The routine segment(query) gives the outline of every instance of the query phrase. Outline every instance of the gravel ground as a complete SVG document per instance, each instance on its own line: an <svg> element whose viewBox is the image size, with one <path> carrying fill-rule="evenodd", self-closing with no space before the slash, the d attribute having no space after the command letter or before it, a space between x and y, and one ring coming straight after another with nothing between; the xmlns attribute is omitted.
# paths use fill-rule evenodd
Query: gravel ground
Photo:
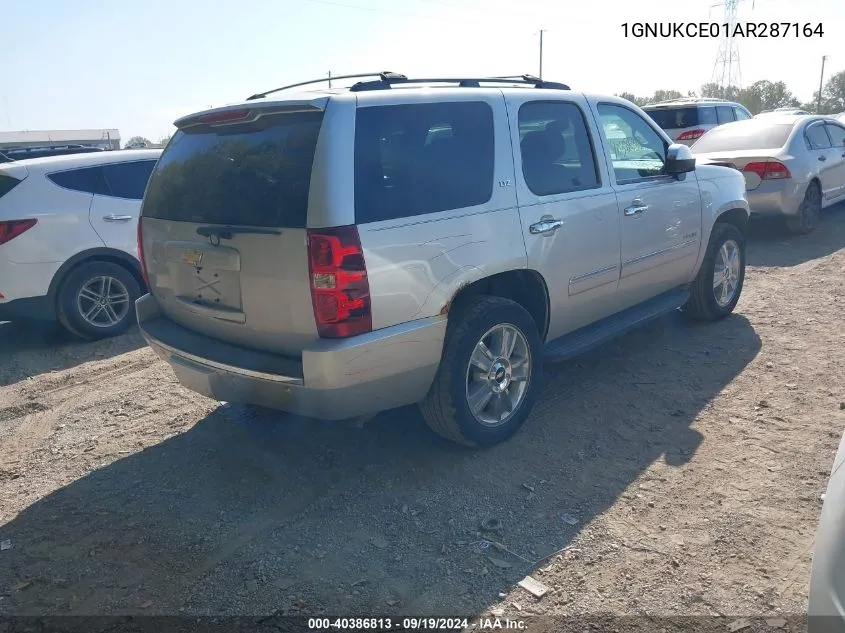
<svg viewBox="0 0 845 633"><path fill-rule="evenodd" d="M0 614L456 614L608 614L785 616L805 612L814 533L832 460L845 421L844 400L845 208L830 211L817 233L790 238L770 226L754 227L745 292L735 315L720 324L690 325L673 314L573 362L550 367L544 394L524 430L506 444L484 451L468 451L433 438L414 407L383 414L361 428L223 405L180 388L168 366L146 349L137 333L90 345L23 324L0 324L0 540L12 544L0 553ZM550 588L539 600L515 584L529 573ZM487 519L499 520L498 534L480 531Z"/></svg>

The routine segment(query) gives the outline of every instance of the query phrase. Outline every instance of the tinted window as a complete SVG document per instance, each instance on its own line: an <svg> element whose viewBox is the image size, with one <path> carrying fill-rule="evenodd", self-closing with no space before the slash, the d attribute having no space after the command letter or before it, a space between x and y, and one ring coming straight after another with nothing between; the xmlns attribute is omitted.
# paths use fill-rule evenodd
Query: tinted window
<svg viewBox="0 0 845 633"><path fill-rule="evenodd" d="M716 109L718 120L720 124L731 122L735 120L734 109L730 106L717 106Z"/></svg>
<svg viewBox="0 0 845 633"><path fill-rule="evenodd" d="M737 120L746 120L752 118L746 111L741 108L734 108L735 115Z"/></svg>
<svg viewBox="0 0 845 633"><path fill-rule="evenodd" d="M808 127L805 132L805 138L808 144L808 148L814 150L831 148L831 142L825 130L825 126L821 123L817 123Z"/></svg>
<svg viewBox="0 0 845 633"><path fill-rule="evenodd" d="M56 184L62 187L76 191L92 194L99 194L108 195L108 189L103 176L102 166L70 170L49 174L48 178Z"/></svg>
<svg viewBox="0 0 845 633"><path fill-rule="evenodd" d="M664 129L674 129L691 127L699 125L699 110L696 106L684 107L645 109L649 117L660 127Z"/></svg>
<svg viewBox="0 0 845 633"><path fill-rule="evenodd" d="M711 130L697 141L692 147L694 153L702 153L722 151L762 149L774 149L783 147L787 140L793 128L792 123L782 124L767 123L765 119L750 119L750 120L718 127Z"/></svg>
<svg viewBox="0 0 845 633"><path fill-rule="evenodd" d="M357 109L355 143L355 206L356 222L364 223L468 207L487 203L492 197L494 161L493 111L488 104L480 102L439 103L366 107Z"/></svg>
<svg viewBox="0 0 845 633"><path fill-rule="evenodd" d="M592 145L583 114L579 107L570 103L534 102L521 105L519 112L520 149L523 173L527 186L535 195L549 195L595 188L599 186L599 178Z"/></svg>
<svg viewBox="0 0 845 633"><path fill-rule="evenodd" d="M142 215L175 221L273 227L302 228L306 225L309 190L317 140L322 121L322 110L265 115L253 122L213 128L201 125L177 131L167 146L153 171L145 197Z"/></svg>
<svg viewBox="0 0 845 633"><path fill-rule="evenodd" d="M827 130L834 147L845 147L845 129L841 126L830 124L826 124Z"/></svg>
<svg viewBox="0 0 845 633"><path fill-rule="evenodd" d="M662 137L639 115L633 111L623 107L609 104L599 104L598 110L602 123L603 132L607 141L617 182L625 182L663 175L665 170L666 154L666 144Z"/></svg>
<svg viewBox="0 0 845 633"><path fill-rule="evenodd" d="M703 106L699 108L699 125L718 125L718 120L716 110L716 108L712 106Z"/></svg>
<svg viewBox="0 0 845 633"><path fill-rule="evenodd" d="M141 200L153 169L156 161L138 161L134 162L107 164L103 166L104 176L111 195L116 197Z"/></svg>

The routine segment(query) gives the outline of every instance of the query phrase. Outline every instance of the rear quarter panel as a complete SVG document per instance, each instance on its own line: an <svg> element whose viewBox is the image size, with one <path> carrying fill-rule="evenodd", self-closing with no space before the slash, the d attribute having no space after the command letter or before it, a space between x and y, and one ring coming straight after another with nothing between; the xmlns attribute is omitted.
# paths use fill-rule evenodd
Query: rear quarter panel
<svg viewBox="0 0 845 633"><path fill-rule="evenodd" d="M88 216L92 195L62 188L50 181L44 173L30 169L30 175L18 186L0 200L0 220L37 218L38 222L35 227L0 247L4 259L18 264L61 263L78 252L103 245L90 225Z"/></svg>
<svg viewBox="0 0 845 633"><path fill-rule="evenodd" d="M15 220L35 218L39 221L35 226L7 243L0 246L0 290L8 300L47 295L53 278L63 262L81 251L104 246L91 227L87 217L92 195L64 189L53 183L42 173L30 168L28 176L16 187L0 200L0 220Z"/></svg>
<svg viewBox="0 0 845 633"><path fill-rule="evenodd" d="M494 112L495 156L491 198L487 203L467 208L388 220L358 225L368 271L372 304L373 330L442 313L460 288L480 279L505 271L525 268L527 259L517 207L513 158L504 98L499 91L496 97L485 95L462 97L466 100L483 100L490 105ZM435 92L431 99L441 99Z"/></svg>

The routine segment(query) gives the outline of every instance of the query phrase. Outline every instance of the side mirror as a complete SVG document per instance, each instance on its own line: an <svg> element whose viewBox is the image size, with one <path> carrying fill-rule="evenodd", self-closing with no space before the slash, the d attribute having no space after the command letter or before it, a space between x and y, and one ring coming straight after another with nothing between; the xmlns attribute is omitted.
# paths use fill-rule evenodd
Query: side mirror
<svg viewBox="0 0 845 633"><path fill-rule="evenodd" d="M681 144L673 144L668 147L667 156L666 171L668 175L677 176L691 172L695 170L696 160L688 146Z"/></svg>

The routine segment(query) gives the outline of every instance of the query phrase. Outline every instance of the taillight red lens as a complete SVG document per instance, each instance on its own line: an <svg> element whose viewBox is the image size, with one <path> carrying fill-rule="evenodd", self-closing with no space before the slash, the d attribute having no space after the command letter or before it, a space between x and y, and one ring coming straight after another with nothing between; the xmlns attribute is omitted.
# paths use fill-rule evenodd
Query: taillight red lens
<svg viewBox="0 0 845 633"><path fill-rule="evenodd" d="M742 171L754 173L759 176L761 180L783 179L790 178L791 174L788 168L782 163L778 161L760 161L748 163Z"/></svg>
<svg viewBox="0 0 845 633"><path fill-rule="evenodd" d="M37 224L37 219L32 219L4 221L0 221L0 245L4 244L17 237Z"/></svg>
<svg viewBox="0 0 845 633"><path fill-rule="evenodd" d="M137 225L137 247L138 255L142 276L147 289L151 288L144 254L142 227L142 218L139 217Z"/></svg>
<svg viewBox="0 0 845 633"><path fill-rule="evenodd" d="M319 336L326 338L342 338L372 331L372 321L369 286L365 262L358 232L355 225L322 229L311 229L307 230L310 282L314 314Z"/></svg>
<svg viewBox="0 0 845 633"><path fill-rule="evenodd" d="M699 129L695 129L693 130L689 130L680 134L677 138L678 141L684 141L695 140L699 138L705 134L707 130Z"/></svg>

